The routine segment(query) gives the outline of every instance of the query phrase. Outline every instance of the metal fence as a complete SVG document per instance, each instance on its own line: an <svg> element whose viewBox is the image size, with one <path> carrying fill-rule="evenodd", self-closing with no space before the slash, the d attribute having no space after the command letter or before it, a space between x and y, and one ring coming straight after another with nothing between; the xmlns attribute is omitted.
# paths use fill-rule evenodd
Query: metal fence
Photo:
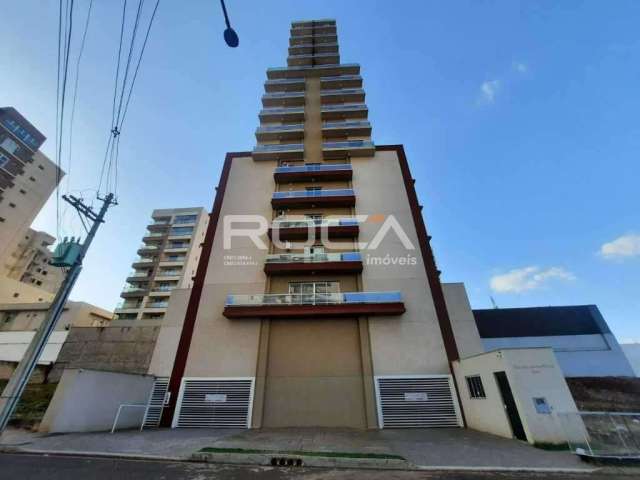
<svg viewBox="0 0 640 480"><path fill-rule="evenodd" d="M571 413L558 413L557 418L566 436L570 448L575 454L597 457L622 457L627 458L636 457L640 458L640 413L592 412L573 412Z"/></svg>

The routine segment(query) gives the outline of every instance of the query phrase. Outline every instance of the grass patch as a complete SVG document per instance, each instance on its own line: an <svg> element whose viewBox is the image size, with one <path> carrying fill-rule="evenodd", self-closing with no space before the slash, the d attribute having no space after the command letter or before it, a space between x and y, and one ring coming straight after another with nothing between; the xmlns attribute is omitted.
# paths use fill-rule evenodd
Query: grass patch
<svg viewBox="0 0 640 480"><path fill-rule="evenodd" d="M58 384L28 384L16 409L9 423L10 425L23 428L30 428L36 425L41 421L52 398ZM8 382L5 380L0 380L0 391L3 390Z"/></svg>
<svg viewBox="0 0 640 480"><path fill-rule="evenodd" d="M354 452L332 452L310 451L290 451L268 450L254 449L232 448L227 448L205 447L198 452L211 453L226 453L249 454L289 455L338 458L350 458L373 459L388 459L405 460L403 456L389 454Z"/></svg>

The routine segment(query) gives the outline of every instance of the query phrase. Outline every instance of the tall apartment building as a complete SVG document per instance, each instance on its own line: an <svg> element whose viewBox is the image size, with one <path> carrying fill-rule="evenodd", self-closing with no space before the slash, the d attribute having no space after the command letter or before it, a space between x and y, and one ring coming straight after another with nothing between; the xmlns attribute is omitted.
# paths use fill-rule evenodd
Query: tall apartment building
<svg viewBox="0 0 640 480"><path fill-rule="evenodd" d="M23 238L18 244L16 250L10 254L7 264L7 277L46 291L53 294L57 292L64 278L64 272L60 268L49 265L52 255L50 248L55 242L55 238L47 233L29 228Z"/></svg>
<svg viewBox="0 0 640 480"><path fill-rule="evenodd" d="M19 244L23 242L31 224L54 190L64 173L39 150L45 140L45 136L17 111L11 107L2 107L0 111L0 276L5 276L14 267L11 255L19 250Z"/></svg>
<svg viewBox="0 0 640 480"><path fill-rule="evenodd" d="M114 325L148 325L161 324L165 316L171 294L174 289L186 289L191 288L201 252L201 247L208 222L208 214L204 208L192 208L159 209L152 212L152 222L148 226L138 250L139 257L135 259L132 265L133 269L127 278L125 287L121 294L123 300L115 310Z"/></svg>
<svg viewBox="0 0 640 480"><path fill-rule="evenodd" d="M373 146L359 64L340 63L335 20L293 22L286 67L268 69L254 151L228 153L223 168L193 288L182 300L183 319L176 350L166 351L172 361L150 366L152 374L168 378L169 401L161 423L181 427L296 427L307 426L367 428L411 426L456 426L462 423L450 366L459 357L441 286L405 154L402 145Z"/></svg>

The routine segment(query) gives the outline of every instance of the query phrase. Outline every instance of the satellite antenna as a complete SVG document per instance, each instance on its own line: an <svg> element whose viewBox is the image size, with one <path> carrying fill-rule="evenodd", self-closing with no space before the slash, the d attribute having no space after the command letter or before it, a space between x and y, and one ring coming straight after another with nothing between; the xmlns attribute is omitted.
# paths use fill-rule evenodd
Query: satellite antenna
<svg viewBox="0 0 640 480"><path fill-rule="evenodd" d="M228 46L234 48L239 45L239 38L235 30L231 27L226 8L224 0L220 0L223 12L225 18L225 22L227 27L224 31L224 39Z"/></svg>

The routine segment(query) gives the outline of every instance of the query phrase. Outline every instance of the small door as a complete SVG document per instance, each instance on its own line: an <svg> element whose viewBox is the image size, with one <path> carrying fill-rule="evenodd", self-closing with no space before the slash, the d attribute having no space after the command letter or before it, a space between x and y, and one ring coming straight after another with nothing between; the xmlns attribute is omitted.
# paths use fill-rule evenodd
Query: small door
<svg viewBox="0 0 640 480"><path fill-rule="evenodd" d="M504 407L511 426L512 431L515 437L520 440L527 441L527 438L521 420L506 373L503 371L501 372L495 372L494 375L502 397Z"/></svg>

